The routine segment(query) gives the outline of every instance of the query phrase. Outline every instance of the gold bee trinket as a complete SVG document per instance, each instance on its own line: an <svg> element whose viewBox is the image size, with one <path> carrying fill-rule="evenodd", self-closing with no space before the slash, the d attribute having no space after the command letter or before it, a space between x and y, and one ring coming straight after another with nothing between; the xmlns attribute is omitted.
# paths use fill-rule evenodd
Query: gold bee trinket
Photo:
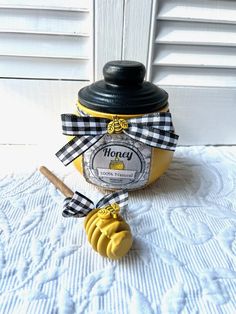
<svg viewBox="0 0 236 314"><path fill-rule="evenodd" d="M128 129L128 124L126 120L124 119L119 118L116 116L114 116L112 121L108 123L107 130L108 134L114 134L112 133L119 134L123 132L123 130Z"/></svg>

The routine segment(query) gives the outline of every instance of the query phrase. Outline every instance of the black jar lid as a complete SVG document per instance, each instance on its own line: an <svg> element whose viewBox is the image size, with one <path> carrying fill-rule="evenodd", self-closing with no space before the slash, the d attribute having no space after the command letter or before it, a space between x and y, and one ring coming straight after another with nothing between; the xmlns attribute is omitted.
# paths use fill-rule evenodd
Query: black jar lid
<svg viewBox="0 0 236 314"><path fill-rule="evenodd" d="M168 101L168 96L167 92L148 81L144 81L145 72L145 68L143 64L135 61L111 61L106 63L103 69L104 79L94 83L81 89L78 94L79 102L86 107L93 110L106 113L123 114L143 114L158 111L166 105Z"/></svg>

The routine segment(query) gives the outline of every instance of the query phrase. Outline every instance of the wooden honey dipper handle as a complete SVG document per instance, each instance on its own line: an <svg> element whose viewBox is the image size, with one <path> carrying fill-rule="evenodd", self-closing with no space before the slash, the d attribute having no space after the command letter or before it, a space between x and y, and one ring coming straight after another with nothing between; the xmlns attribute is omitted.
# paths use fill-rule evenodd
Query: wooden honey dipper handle
<svg viewBox="0 0 236 314"><path fill-rule="evenodd" d="M39 170L54 186L66 197L72 197L74 193L72 192L74 191L70 190L68 186L67 186L57 177L48 169L44 166L41 166L39 169Z"/></svg>

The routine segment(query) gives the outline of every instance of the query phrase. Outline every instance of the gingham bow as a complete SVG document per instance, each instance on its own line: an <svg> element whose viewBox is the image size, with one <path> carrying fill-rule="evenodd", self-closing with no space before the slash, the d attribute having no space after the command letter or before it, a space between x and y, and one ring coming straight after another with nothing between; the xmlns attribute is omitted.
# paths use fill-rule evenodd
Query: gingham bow
<svg viewBox="0 0 236 314"><path fill-rule="evenodd" d="M55 154L62 161L64 165L68 165L75 159L86 151L109 131L109 124L111 120L103 118L84 116L79 116L71 114L62 114L61 117L63 134L74 136L74 138L70 141ZM123 132L130 137L147 145L167 150L174 150L177 144L178 136L174 132L171 116L170 112L160 112L158 113L152 113L140 117L128 119L126 120L122 119L118 119L126 122L127 126L121 128Z"/></svg>
<svg viewBox="0 0 236 314"><path fill-rule="evenodd" d="M125 189L121 191L115 192L107 195L102 198L95 206L93 202L88 198L82 194L76 191L73 196L72 198L66 198L64 201L64 207L63 213L62 213L64 217L74 217L78 218L87 216L90 211L96 208L103 208L109 205L112 206L115 204L118 204L120 209L124 209L128 204L128 193Z"/></svg>

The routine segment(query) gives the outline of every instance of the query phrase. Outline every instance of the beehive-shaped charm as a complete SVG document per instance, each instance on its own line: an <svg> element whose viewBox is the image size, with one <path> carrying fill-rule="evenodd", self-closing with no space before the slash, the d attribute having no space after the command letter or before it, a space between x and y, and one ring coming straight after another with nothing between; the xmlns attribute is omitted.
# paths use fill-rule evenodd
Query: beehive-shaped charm
<svg viewBox="0 0 236 314"><path fill-rule="evenodd" d="M128 252L132 245L132 236L131 231L129 226L123 219L119 214L119 205L115 203L100 209L98 208L91 211L85 219L84 225L88 239L94 250L101 254L102 256L107 257L113 259L118 259L124 256Z"/></svg>

